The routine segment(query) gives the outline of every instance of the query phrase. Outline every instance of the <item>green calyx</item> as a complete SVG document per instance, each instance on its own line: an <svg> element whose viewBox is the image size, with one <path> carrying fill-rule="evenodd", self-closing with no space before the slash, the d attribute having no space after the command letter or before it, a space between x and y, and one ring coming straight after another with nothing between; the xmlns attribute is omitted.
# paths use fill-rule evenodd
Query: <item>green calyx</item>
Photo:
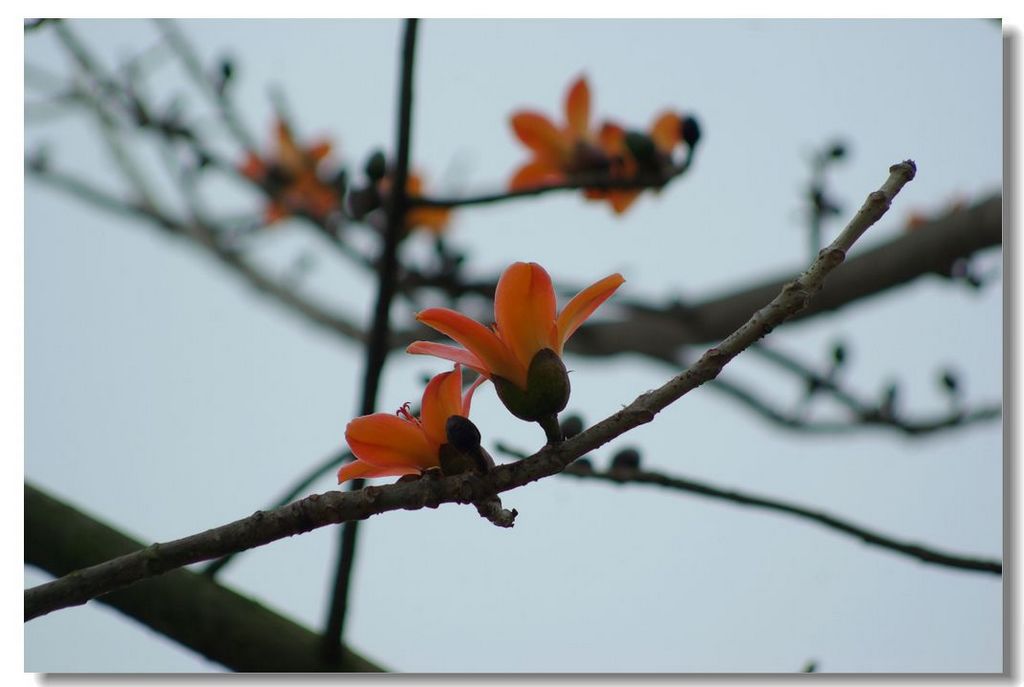
<svg viewBox="0 0 1024 687"><path fill-rule="evenodd" d="M570 394L570 385L566 369L559 355L552 350L545 348L536 354L530 364L527 376L527 388L524 390L512 382L496 375L491 378L499 398L510 412L518 418L528 421L536 421L555 415L566 407Z"/></svg>

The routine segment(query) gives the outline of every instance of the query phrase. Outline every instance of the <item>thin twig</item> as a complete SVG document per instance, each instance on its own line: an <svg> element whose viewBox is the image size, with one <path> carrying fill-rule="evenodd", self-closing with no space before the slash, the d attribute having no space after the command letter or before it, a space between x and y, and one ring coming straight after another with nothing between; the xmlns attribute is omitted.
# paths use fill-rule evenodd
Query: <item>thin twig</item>
<svg viewBox="0 0 1024 687"><path fill-rule="evenodd" d="M331 524L361 519L392 510L415 510L447 503L473 503L561 472L572 462L630 430L652 421L658 412L717 375L730 360L808 304L831 271L841 263L852 244L885 213L896 193L913 178L916 168L911 160L892 166L889 177L879 191L873 192L837 239L821 253L808 270L782 289L781 293L717 346L710 349L694 364L653 391L646 392L619 411L558 445L548 445L522 461L496 467L484 476L468 473L435 480L424 479L378 487L367 487L356 492L319 493L272 511L257 513L224 526L167 543L159 544L79 571L25 591L25 617L26 621L64 607L79 605L102 594L135 582L179 567L255 547Z"/></svg>

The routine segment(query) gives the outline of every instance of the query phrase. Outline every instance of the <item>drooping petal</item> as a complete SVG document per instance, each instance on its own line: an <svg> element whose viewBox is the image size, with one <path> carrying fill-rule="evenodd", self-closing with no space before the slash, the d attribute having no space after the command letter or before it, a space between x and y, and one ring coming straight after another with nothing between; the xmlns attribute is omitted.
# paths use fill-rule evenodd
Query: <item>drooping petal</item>
<svg viewBox="0 0 1024 687"><path fill-rule="evenodd" d="M590 96L589 87L585 76L580 76L572 85L567 93L565 104L565 112L569 131L577 138L587 138L588 130L590 115Z"/></svg>
<svg viewBox="0 0 1024 687"><path fill-rule="evenodd" d="M541 114L534 112L525 111L514 114L511 119L511 124L514 132L519 139L534 152L538 159L557 165L568 153L565 137L547 117Z"/></svg>
<svg viewBox="0 0 1024 687"><path fill-rule="evenodd" d="M351 479L360 478L386 477L393 476L401 476L407 474L415 474L421 471L414 468L394 467L396 468L385 468L376 466L357 459L346 464L341 467L338 472L338 483L340 484Z"/></svg>
<svg viewBox="0 0 1024 687"><path fill-rule="evenodd" d="M347 425L345 435L350 449L360 460L378 467L387 468L407 468L411 470L421 470L438 465L437 447L431 444L423 430L417 423L386 413L377 413L352 419Z"/></svg>
<svg viewBox="0 0 1024 687"><path fill-rule="evenodd" d="M678 114L668 111L658 116L652 125L650 132L651 137L657 147L661 152L670 153L681 140L681 121Z"/></svg>
<svg viewBox="0 0 1024 687"><path fill-rule="evenodd" d="M430 380L423 394L421 409L421 420L423 428L429 439L439 446L447 441L445 426L447 419L452 415L462 415L462 393L461 368L457 363L454 371L436 375Z"/></svg>
<svg viewBox="0 0 1024 687"><path fill-rule="evenodd" d="M566 180L563 172L557 167L546 161L540 160L534 160L520 167L513 176L509 185L510 190L515 191L558 184Z"/></svg>
<svg viewBox="0 0 1024 687"><path fill-rule="evenodd" d="M556 352L560 354L564 343L579 327L606 299L610 297L625 280L620 274L616 273L602 279L586 288L574 297L565 307L559 315L557 320L558 338Z"/></svg>
<svg viewBox="0 0 1024 687"><path fill-rule="evenodd" d="M515 358L498 337L488 328L458 312L444 308L431 308L420 312L417 316L417 320L450 337L474 354L483 364L489 373L495 373L501 376L517 375ZM525 380L525 369L521 375Z"/></svg>
<svg viewBox="0 0 1024 687"><path fill-rule="evenodd" d="M439 343L423 341L416 341L409 345L405 351L410 354L416 354L429 355L461 364L474 370L485 377L491 373L480 359L473 353L465 349Z"/></svg>
<svg viewBox="0 0 1024 687"><path fill-rule="evenodd" d="M537 352L545 348L554 348L556 344L553 324L555 320L556 300L550 277L542 267L535 263L515 262L505 270L498 282L494 302L495 317L500 337L515 355L524 373Z"/></svg>

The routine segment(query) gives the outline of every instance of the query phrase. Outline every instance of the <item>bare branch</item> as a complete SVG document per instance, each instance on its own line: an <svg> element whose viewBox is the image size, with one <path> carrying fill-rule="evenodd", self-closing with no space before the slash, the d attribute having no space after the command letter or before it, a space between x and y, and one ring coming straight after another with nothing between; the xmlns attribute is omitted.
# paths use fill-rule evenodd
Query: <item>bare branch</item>
<svg viewBox="0 0 1024 687"><path fill-rule="evenodd" d="M156 544L25 591L25 620L80 603L132 583L189 564L216 558L331 524L355 520L398 509L414 510L446 503L474 503L563 471L571 462L629 430L652 421L658 412L717 375L730 360L803 308L821 288L825 277L841 263L852 244L887 211L893 198L917 171L912 160L891 166L890 175L879 191L871 193L859 211L838 237L799 278L785 286L780 294L716 347L709 349L696 363L655 390L644 393L621 410L563 443L546 446L532 456L515 464L498 466L486 475L464 474L431 481L426 479L344 493L332 492L311 496L284 507L255 515L208 531L163 544Z"/></svg>
<svg viewBox="0 0 1024 687"><path fill-rule="evenodd" d="M655 471L611 469L605 472L599 472L577 463L568 466L562 473L576 477L622 484L648 484L745 505L787 513L857 538L867 544L875 546L928 563L960 569L991 573L1001 575L1003 565L998 561L969 557L943 552L927 546L900 541L830 514L776 499L754 495L736 490L725 489L686 478L669 476Z"/></svg>

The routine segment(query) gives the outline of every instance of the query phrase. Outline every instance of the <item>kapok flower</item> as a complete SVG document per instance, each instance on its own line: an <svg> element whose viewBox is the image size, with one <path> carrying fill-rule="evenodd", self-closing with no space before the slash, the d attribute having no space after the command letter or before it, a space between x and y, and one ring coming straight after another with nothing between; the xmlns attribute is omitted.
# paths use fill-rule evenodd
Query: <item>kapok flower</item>
<svg viewBox="0 0 1024 687"><path fill-rule="evenodd" d="M565 342L625 280L620 274L612 274L586 288L570 300L560 313L556 313L556 299L550 275L537 263L516 262L506 269L499 280L494 301L495 325L489 328L462 314L446 308L429 308L416 315L419 321L452 338L465 348L417 340L406 349L408 353L432 355L466 365L492 380L501 399L509 410L522 419L533 420L555 414L563 409L568 400L569 387L561 357Z"/></svg>
<svg viewBox="0 0 1024 687"><path fill-rule="evenodd" d="M408 410L408 403L399 408L395 414L379 413L358 417L348 423L345 433L348 446L357 459L339 468L338 483L357 478L396 476L421 473L431 468L440 468L442 448L448 443L446 426L453 415L468 419L472 396L476 388L485 380L481 376L463 395L461 368L457 363L453 371L436 375L431 379L423 393L420 418L414 417Z"/></svg>
<svg viewBox="0 0 1024 687"><path fill-rule="evenodd" d="M325 140L318 141L304 149L299 147L287 123L279 118L275 125L275 137L276 149L272 155L262 158L251 150L239 168L239 172L264 188L270 196L265 213L265 221L269 224L295 213L305 213L320 221L339 208L339 193L333 186L321 180L317 173L318 167L331 151L331 143Z"/></svg>
<svg viewBox="0 0 1024 687"><path fill-rule="evenodd" d="M546 116L534 111L518 111L511 116L511 123L515 136L532 151L533 158L517 170L510 181L510 190L517 190L569 182L575 176L586 172L596 173L607 171L609 160L600 147L597 135L590 128L590 92L586 77L580 76L570 87L566 95L564 108L566 123L559 127Z"/></svg>

